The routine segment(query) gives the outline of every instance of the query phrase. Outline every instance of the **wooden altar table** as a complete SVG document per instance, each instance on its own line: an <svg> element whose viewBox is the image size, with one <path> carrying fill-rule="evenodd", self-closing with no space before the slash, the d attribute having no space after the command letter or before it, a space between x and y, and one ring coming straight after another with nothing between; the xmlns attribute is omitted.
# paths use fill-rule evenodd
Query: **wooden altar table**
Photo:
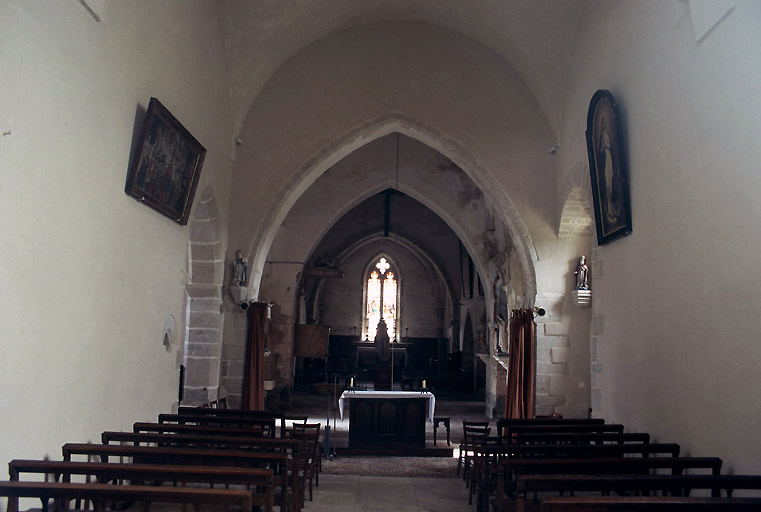
<svg viewBox="0 0 761 512"><path fill-rule="evenodd" d="M435 396L429 392L389 391L344 391L339 400L339 411L343 420L345 400L351 400L349 422L349 447L425 447L425 421L433 422L435 407Z"/></svg>

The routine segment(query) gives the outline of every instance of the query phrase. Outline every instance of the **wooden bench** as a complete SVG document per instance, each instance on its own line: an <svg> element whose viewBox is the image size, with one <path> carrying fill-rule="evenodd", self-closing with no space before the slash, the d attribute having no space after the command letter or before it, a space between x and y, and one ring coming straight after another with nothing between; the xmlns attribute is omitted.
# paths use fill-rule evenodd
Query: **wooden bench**
<svg viewBox="0 0 761 512"><path fill-rule="evenodd" d="M679 457L680 447L677 443L625 443L623 444L518 444L484 445L474 450L472 455L473 463L473 470L469 476L470 480L469 486L470 492L469 503L472 503L472 496L479 493L478 502L483 504L478 508L483 508L484 493L490 493L495 487L493 483L497 477L496 466L499 460L509 457L513 460L519 459L552 458L569 457L573 458L628 457L649 458L654 455L660 455L668 457Z"/></svg>
<svg viewBox="0 0 761 512"><path fill-rule="evenodd" d="M147 511L151 504L162 503L191 505L199 512L202 505L224 506L226 511L231 507L247 512L252 510L252 492L244 490L230 490L172 487L137 486L102 484L42 482L0 481L0 496L8 496L8 511L18 511L18 498L37 498L41 500L43 512L49 511L49 500L55 500L53 511L70 510L69 501L76 500L92 503L94 511L119 510L115 507L109 508L114 503L138 503L142 505L141 510Z"/></svg>
<svg viewBox="0 0 761 512"><path fill-rule="evenodd" d="M713 497L731 497L736 489L761 491L761 476L756 475L575 475L519 475L516 481L516 498L514 510L518 512L534 512L540 509L540 493L558 494L580 492L595 492L606 495L614 493L652 495L659 492L663 495L689 496L690 492L698 489L710 491ZM507 511L512 508L507 506Z"/></svg>
<svg viewBox="0 0 761 512"><path fill-rule="evenodd" d="M501 418L497 420L497 435L501 440L506 434L506 428L514 426L547 425L604 425L605 419L575 418Z"/></svg>
<svg viewBox="0 0 761 512"><path fill-rule="evenodd" d="M74 475L86 477L88 483L122 483L126 480L135 485L176 484L180 483L183 487L187 484L222 485L227 488L231 485L245 486L246 490L252 491L252 504L263 508L264 512L272 512L274 502L272 470L266 469L254 469L200 466L157 465L113 463L75 462L40 460L16 460L9 462L9 473L11 481L20 481L23 475L42 475L51 476L58 482L71 482Z"/></svg>
<svg viewBox="0 0 761 512"><path fill-rule="evenodd" d="M626 458L616 457L614 458L562 458L552 459L536 458L508 459L500 460L497 464L496 490L494 504L497 511L506 510L506 502L515 500L517 496L516 492L517 479L523 475L556 474L617 475L648 475L655 471L669 470L671 475L681 475L686 470L708 470L713 475L720 475L722 460L717 457L638 457ZM484 508L490 490L485 487L479 491L479 505Z"/></svg>
<svg viewBox="0 0 761 512"><path fill-rule="evenodd" d="M260 428L266 430L270 433L270 437L275 437L276 431L276 419L274 416L258 417L253 417L233 415L220 415L202 414L160 414L158 418L159 423L193 424L197 425L214 426L220 426L246 428ZM212 409L198 409L204 411L223 411Z"/></svg>
<svg viewBox="0 0 761 512"><path fill-rule="evenodd" d="M279 418L282 414L269 411L254 410L219 408L206 408L187 406L180 406L178 409L178 414L197 415L232 416L259 418Z"/></svg>
<svg viewBox="0 0 761 512"><path fill-rule="evenodd" d="M626 511L649 512L699 512L734 511L739 512L752 511L756 512L761 509L761 498L702 498L680 497L612 497L591 496L587 497L556 497L548 498L542 502L541 512L621 512Z"/></svg>
<svg viewBox="0 0 761 512"><path fill-rule="evenodd" d="M509 425L504 428L505 433L502 439L502 443L511 443L516 436L527 433L542 433L546 434L551 433L624 433L624 426L621 424L570 424L547 423L543 424Z"/></svg>
<svg viewBox="0 0 761 512"><path fill-rule="evenodd" d="M547 444L551 443L562 444L583 444L596 443L600 444L613 443L650 443L650 433L619 433L565 432L547 433L531 432L517 433L513 438L512 442L516 444Z"/></svg>
<svg viewBox="0 0 761 512"><path fill-rule="evenodd" d="M144 433L105 431L101 436L103 444L120 443L130 443L135 446L146 445L169 446L210 449L230 449L264 451L276 451L292 455L298 452L299 441L291 439L270 438L216 435L208 435L188 433L177 434L165 433Z"/></svg>
<svg viewBox="0 0 761 512"><path fill-rule="evenodd" d="M679 456L680 450L680 445L676 443L622 443L620 444L535 444L485 445L476 450L476 457L483 456L507 456L515 458L540 457L546 458L571 457L607 457L633 455L644 457L655 455L663 455L673 457Z"/></svg>
<svg viewBox="0 0 761 512"><path fill-rule="evenodd" d="M161 423L137 422L133 424L133 432L138 433L170 433L174 434L185 433L213 435L256 437L273 437L270 432L268 427L264 428L247 428L216 426L191 425L172 423Z"/></svg>
<svg viewBox="0 0 761 512"><path fill-rule="evenodd" d="M62 446L63 459L70 462L73 456L96 457L102 462L108 462L113 458L131 458L133 463L144 464L178 464L196 466L224 466L271 469L273 473L273 484L276 489L280 489L279 502L282 511L288 510L289 503L295 503L294 508L299 509L301 484L300 477L301 468L294 467L295 462L288 455L277 452L258 452L235 450L216 450L175 447L160 447L128 446L82 443L68 443Z"/></svg>

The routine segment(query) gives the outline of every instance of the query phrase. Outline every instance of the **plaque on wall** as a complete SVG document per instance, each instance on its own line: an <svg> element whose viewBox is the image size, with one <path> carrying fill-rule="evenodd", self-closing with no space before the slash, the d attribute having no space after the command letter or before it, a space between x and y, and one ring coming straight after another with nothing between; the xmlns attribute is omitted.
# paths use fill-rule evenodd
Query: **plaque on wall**
<svg viewBox="0 0 761 512"><path fill-rule="evenodd" d="M328 354L329 327L321 325L300 324L296 326L295 339L295 354L297 357L320 358L325 358Z"/></svg>

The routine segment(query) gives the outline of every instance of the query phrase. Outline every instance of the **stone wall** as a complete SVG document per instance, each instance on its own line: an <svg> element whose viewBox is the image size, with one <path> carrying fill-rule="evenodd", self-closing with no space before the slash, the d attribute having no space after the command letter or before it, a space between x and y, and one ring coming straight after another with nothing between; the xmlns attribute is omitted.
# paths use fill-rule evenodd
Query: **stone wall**
<svg viewBox="0 0 761 512"><path fill-rule="evenodd" d="M186 336L183 361L186 367L183 405L197 405L217 398L220 376L220 349L222 338L222 284L224 265L222 257L222 245L217 206L211 189L206 189L194 213L191 229L186 311Z"/></svg>

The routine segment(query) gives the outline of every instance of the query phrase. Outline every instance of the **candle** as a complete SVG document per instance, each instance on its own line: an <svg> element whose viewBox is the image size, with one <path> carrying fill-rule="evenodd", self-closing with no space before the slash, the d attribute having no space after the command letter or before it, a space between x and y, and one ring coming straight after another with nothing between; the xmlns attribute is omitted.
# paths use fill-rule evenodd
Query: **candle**
<svg viewBox="0 0 761 512"><path fill-rule="evenodd" d="M422 388L425 389L426 389L426 382L424 379L422 382Z"/></svg>
<svg viewBox="0 0 761 512"><path fill-rule="evenodd" d="M353 376L350 380L350 388L353 388L354 386L354 380Z"/></svg>

